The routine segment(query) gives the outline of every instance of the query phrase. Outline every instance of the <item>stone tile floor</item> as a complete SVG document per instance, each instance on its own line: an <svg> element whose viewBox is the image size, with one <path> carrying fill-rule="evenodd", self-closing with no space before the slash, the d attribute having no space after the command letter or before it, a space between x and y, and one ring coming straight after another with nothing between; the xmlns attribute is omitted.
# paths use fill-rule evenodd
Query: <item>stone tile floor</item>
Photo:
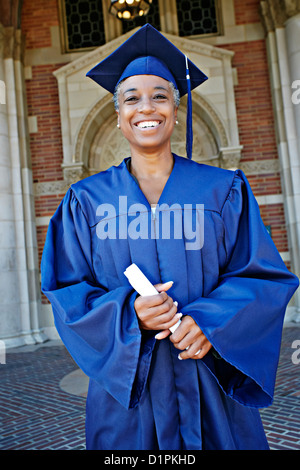
<svg viewBox="0 0 300 470"><path fill-rule="evenodd" d="M6 364L0 364L0 450L85 450L85 395L78 396L64 391L60 386L62 379L78 368L64 347L60 342L49 342L39 346L19 348L6 354ZM284 328L280 360L277 377L274 403L268 408L260 411L271 450L300 450L300 325Z"/></svg>

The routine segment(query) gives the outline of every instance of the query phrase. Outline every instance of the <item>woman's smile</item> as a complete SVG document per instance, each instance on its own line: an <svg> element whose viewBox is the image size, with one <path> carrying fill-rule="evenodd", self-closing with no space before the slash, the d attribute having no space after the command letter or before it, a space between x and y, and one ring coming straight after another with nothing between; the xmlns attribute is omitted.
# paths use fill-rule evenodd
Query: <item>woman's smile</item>
<svg viewBox="0 0 300 470"><path fill-rule="evenodd" d="M140 129L146 130L149 129L157 128L161 123L161 121L155 120L147 120L145 121L140 121L134 124L134 125Z"/></svg>

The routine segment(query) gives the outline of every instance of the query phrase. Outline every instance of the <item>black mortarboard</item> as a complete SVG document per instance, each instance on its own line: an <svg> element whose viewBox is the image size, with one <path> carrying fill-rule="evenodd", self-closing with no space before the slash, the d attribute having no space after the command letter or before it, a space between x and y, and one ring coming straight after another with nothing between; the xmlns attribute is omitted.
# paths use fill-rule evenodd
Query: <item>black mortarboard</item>
<svg viewBox="0 0 300 470"><path fill-rule="evenodd" d="M156 75L174 83L175 87L179 90L180 96L188 95L187 124L187 156L191 159L192 151L192 121L191 90L198 86L206 80L207 76L194 64L176 47L149 23L142 27L111 54L87 73L87 76L91 78L101 86L113 94L117 84L124 79L134 75Z"/></svg>

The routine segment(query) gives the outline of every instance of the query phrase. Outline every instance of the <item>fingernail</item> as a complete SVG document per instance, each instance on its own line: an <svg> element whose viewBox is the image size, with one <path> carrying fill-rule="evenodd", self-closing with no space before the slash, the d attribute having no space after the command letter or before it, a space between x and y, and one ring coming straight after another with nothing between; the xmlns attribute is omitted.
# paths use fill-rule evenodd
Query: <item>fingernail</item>
<svg viewBox="0 0 300 470"><path fill-rule="evenodd" d="M175 282L171 281L168 281L164 283L161 285L164 286L171 284L171 285Z"/></svg>
<svg viewBox="0 0 300 470"><path fill-rule="evenodd" d="M184 315L181 313L176 313L175 316L179 319Z"/></svg>
<svg viewBox="0 0 300 470"><path fill-rule="evenodd" d="M174 305L178 306L178 302L176 301L174 301Z"/></svg>
<svg viewBox="0 0 300 470"><path fill-rule="evenodd" d="M181 356L180 355L179 353L178 358L179 360L183 360Z"/></svg>

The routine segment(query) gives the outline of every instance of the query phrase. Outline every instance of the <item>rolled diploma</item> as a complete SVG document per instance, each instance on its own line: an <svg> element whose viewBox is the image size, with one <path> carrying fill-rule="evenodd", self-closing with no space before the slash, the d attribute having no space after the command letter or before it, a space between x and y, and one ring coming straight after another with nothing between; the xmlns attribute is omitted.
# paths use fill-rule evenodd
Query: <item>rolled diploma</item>
<svg viewBox="0 0 300 470"><path fill-rule="evenodd" d="M137 291L139 295L144 296L148 296L155 295L159 293L140 269L134 262L126 269L124 273L132 287ZM174 333L177 328L180 325L181 321L180 319L176 324L170 328L171 333ZM177 305L179 303L173 302Z"/></svg>

